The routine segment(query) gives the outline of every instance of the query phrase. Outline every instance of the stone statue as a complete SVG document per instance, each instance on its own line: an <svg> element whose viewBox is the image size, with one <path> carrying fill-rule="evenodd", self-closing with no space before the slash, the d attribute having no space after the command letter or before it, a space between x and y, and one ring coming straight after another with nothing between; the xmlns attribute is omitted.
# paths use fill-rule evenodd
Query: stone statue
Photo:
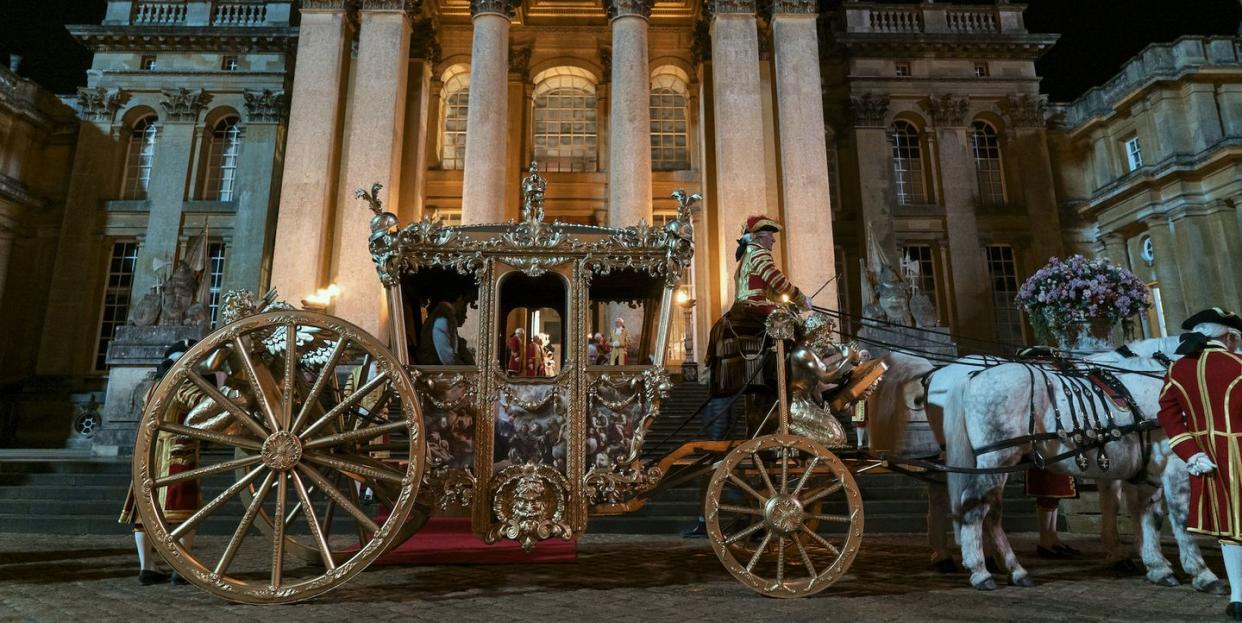
<svg viewBox="0 0 1242 623"><path fill-rule="evenodd" d="M909 348L921 353L936 353L948 357L956 357L956 348L947 329L939 324L935 307L927 293L919 290L919 268L917 263L905 257L896 269L878 242L872 229L867 226L867 258L860 260L863 302L863 321L859 336L865 347L877 357L884 356L893 346Z"/></svg>
<svg viewBox="0 0 1242 623"><path fill-rule="evenodd" d="M146 293L136 306L130 316L130 323L136 326L145 327L154 325L159 321L161 302L162 297L158 286L151 286L150 290Z"/></svg>
<svg viewBox="0 0 1242 623"><path fill-rule="evenodd" d="M178 262L176 268L164 285L159 325L190 325L187 321L187 313L194 302L194 296L197 290L198 282L193 270L188 263L183 260Z"/></svg>

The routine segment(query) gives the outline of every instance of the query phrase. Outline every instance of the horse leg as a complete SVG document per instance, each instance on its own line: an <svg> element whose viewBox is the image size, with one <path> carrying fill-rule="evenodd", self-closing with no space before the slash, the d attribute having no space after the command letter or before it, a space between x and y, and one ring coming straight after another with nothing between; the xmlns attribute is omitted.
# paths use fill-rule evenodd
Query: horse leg
<svg viewBox="0 0 1242 623"><path fill-rule="evenodd" d="M1127 501L1131 516L1136 519L1135 546L1147 570L1146 577L1152 583L1163 586L1174 587L1180 584L1174 574L1170 563L1163 555L1161 549L1161 532L1163 521L1162 509L1155 498L1155 489L1148 484L1127 486Z"/></svg>
<svg viewBox="0 0 1242 623"><path fill-rule="evenodd" d="M1106 564L1114 570L1119 572L1132 571L1137 569L1120 540L1118 530L1119 519L1118 514L1122 492L1122 483L1118 480L1102 480L1097 480L1098 497L1101 516L1101 539L1106 551Z"/></svg>
<svg viewBox="0 0 1242 623"><path fill-rule="evenodd" d="M947 486L943 483L927 482L928 504L927 522L929 546L932 550L932 565L939 573L955 573L958 568L949 550L946 538L948 527L949 504Z"/></svg>
<svg viewBox="0 0 1242 623"><path fill-rule="evenodd" d="M1230 591L1207 566L1195 539L1186 529L1189 510L1190 483L1185 463L1178 457L1171 455L1162 476L1164 497L1174 536L1178 544L1180 562L1184 571L1192 577L1192 586L1198 591L1222 596Z"/></svg>
<svg viewBox="0 0 1242 623"><path fill-rule="evenodd" d="M1003 487L994 490L990 493L992 510L984 521L991 534L997 553L1010 574L1011 583L1016 586L1025 587L1035 586L1028 573L1020 564L1003 528L1003 502L1002 498Z"/></svg>
<svg viewBox="0 0 1242 623"><path fill-rule="evenodd" d="M989 505L985 498L971 500L971 504L963 504L963 509L960 528L960 534L962 557L962 564L971 572L970 583L977 589L990 591L999 588L985 565L982 539L983 535L983 522L989 511Z"/></svg>

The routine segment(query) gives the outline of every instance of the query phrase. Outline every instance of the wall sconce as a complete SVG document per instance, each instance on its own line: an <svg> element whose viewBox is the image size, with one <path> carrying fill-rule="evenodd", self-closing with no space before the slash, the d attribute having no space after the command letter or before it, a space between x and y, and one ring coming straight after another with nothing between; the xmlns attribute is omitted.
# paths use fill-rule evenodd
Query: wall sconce
<svg viewBox="0 0 1242 623"><path fill-rule="evenodd" d="M302 306L304 309L328 313L334 299L340 295L340 288L335 284L331 284L325 288L321 288L316 292L307 296L302 299Z"/></svg>

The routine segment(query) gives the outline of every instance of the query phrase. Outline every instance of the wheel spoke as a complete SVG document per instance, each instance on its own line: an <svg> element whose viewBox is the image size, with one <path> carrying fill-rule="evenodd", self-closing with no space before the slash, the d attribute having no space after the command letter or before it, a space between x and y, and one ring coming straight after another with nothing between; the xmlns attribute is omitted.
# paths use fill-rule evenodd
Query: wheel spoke
<svg viewBox="0 0 1242 623"><path fill-rule="evenodd" d="M813 538L826 548L832 555L836 556L840 555L840 550L832 544L825 538L809 528L807 525L803 524L799 528L804 532Z"/></svg>
<svg viewBox="0 0 1242 623"><path fill-rule="evenodd" d="M214 575L223 576L226 572L246 536L270 490L276 476L276 472L269 472L263 481L247 509L241 521L232 536L214 570Z"/></svg>
<svg viewBox="0 0 1242 623"><path fill-rule="evenodd" d="M387 433L396 432L408 428L408 424L405 420L368 428L359 429L325 436L309 442L304 445L304 449L313 449L339 445L354 441L366 441Z"/></svg>
<svg viewBox="0 0 1242 623"><path fill-rule="evenodd" d="M330 497L341 507L351 514L361 524L373 533L378 531L378 527L372 519L356 505L339 492L340 491L331 486L326 479L314 470L304 465L298 465L297 469L317 484L324 493ZM354 486L351 481L350 486Z"/></svg>
<svg viewBox="0 0 1242 623"><path fill-rule="evenodd" d="M196 372L190 369L187 373L187 378L210 398L223 407L237 420L245 426L259 439L266 439L270 433L266 430L248 413L218 390L215 386L202 377Z"/></svg>
<svg viewBox="0 0 1242 623"><path fill-rule="evenodd" d="M724 542L726 545L735 543L739 540L747 537L765 526L763 522L759 522L749 526L737 533L726 538Z"/></svg>
<svg viewBox="0 0 1242 623"><path fill-rule="evenodd" d="M810 516L823 521L834 523L845 523L847 524L851 522L851 518L845 515L825 514L814 514Z"/></svg>
<svg viewBox="0 0 1242 623"><path fill-rule="evenodd" d="M777 555L778 554L776 577L776 582L779 586L784 584L785 568L785 544L786 538L781 535L778 539Z"/></svg>
<svg viewBox="0 0 1242 623"><path fill-rule="evenodd" d="M275 521L273 527L272 566L271 573L271 587L276 590L281 586L283 569L285 525L283 521ZM277 496L275 509L273 513L274 517L283 519L285 512L287 500L287 482L286 473L280 472L277 476Z"/></svg>
<svg viewBox="0 0 1242 623"><path fill-rule="evenodd" d="M261 461L261 457L257 454L223 462L216 464L185 471L155 480L153 485L157 488L165 487L175 483L187 480L196 479L210 475L252 465Z"/></svg>
<svg viewBox="0 0 1242 623"><path fill-rule="evenodd" d="M796 497L802 490L819 461L819 456L813 456L810 462L791 493L792 496Z"/></svg>
<svg viewBox="0 0 1242 623"><path fill-rule="evenodd" d="M309 528L319 548L322 559L326 568L330 571L336 567L325 537L321 530L316 514L311 503L310 497L302 480L296 473L290 473Z"/></svg>
<svg viewBox="0 0 1242 623"><path fill-rule="evenodd" d="M763 516L764 513L758 509L733 505L722 504L718 506L720 510L750 515Z"/></svg>
<svg viewBox="0 0 1242 623"><path fill-rule="evenodd" d="M810 576L813 578L819 576L805 547L799 539L795 538L793 541L798 549L803 562L809 572Z"/></svg>
<svg viewBox="0 0 1242 623"><path fill-rule="evenodd" d="M789 453L790 448L782 448L779 453L781 464L781 482L780 493L785 494L788 489L788 465L790 460Z"/></svg>
<svg viewBox="0 0 1242 623"><path fill-rule="evenodd" d="M810 496L800 501L804 507L808 506L813 503L830 495L839 491L843 488L843 483L839 481L832 485L819 490Z"/></svg>
<svg viewBox="0 0 1242 623"><path fill-rule="evenodd" d="M355 473L361 476L391 482L400 483L404 482L404 474L374 465L366 464L359 461L363 458L359 456L350 457L352 460L342 458L338 455L331 455L308 451L303 453L303 458L308 461L320 465L330 467L339 471Z"/></svg>
<svg viewBox="0 0 1242 623"><path fill-rule="evenodd" d="M310 435L345 411L350 408L388 379L388 372L384 371L379 374L339 403L313 423L298 436L306 440Z"/></svg>
<svg viewBox="0 0 1242 623"><path fill-rule="evenodd" d="M761 476L764 483L768 490L769 494L775 495L776 491L770 478L770 476L760 457L755 453L751 453L750 456L752 460Z"/></svg>
<svg viewBox="0 0 1242 623"><path fill-rule="evenodd" d="M764 536L761 542L756 549L746 566L746 570L748 573L752 573L755 566L761 557L771 539L772 535L771 531L767 531Z"/></svg>
<svg viewBox="0 0 1242 623"><path fill-rule="evenodd" d="M172 538L179 538L187 532L192 530L204 519L214 513L228 501L237 495L253 481L262 471L265 467L260 464L211 501L203 506L171 532Z"/></svg>
<svg viewBox="0 0 1242 623"><path fill-rule="evenodd" d="M282 388L280 422L281 426L288 427L291 423L294 398L294 380L298 362L296 345L297 329L296 323L285 324L286 332L286 348Z"/></svg>
<svg viewBox="0 0 1242 623"><path fill-rule="evenodd" d="M271 397L261 386L257 371L248 349L240 337L234 337L233 342L234 348L242 362L244 371L247 376L252 392L262 411L272 432L280 430L272 405L270 401Z"/></svg>
<svg viewBox="0 0 1242 623"><path fill-rule="evenodd" d="M185 436L204 441L208 441L223 445L254 450L261 450L262 442L247 438L225 434L205 429L197 428L169 422L162 422L158 427L160 431Z"/></svg>
<svg viewBox="0 0 1242 623"><path fill-rule="evenodd" d="M757 492L748 484L739 478L735 474L730 473L727 478L736 486L749 494L762 503L766 503L768 498L761 495Z"/></svg>
<svg viewBox="0 0 1242 623"><path fill-rule="evenodd" d="M310 415L313 406L318 403L318 398L329 381L335 380L334 372L348 342L347 338L341 337L334 346L330 354L327 362L321 369L313 385L304 400L294 421L289 430L297 431Z"/></svg>

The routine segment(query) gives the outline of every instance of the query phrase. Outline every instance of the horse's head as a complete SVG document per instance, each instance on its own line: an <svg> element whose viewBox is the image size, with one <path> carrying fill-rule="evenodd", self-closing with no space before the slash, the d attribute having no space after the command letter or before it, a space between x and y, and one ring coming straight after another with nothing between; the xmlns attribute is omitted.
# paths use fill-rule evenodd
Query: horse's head
<svg viewBox="0 0 1242 623"><path fill-rule="evenodd" d="M1115 350L1088 356L1084 359L1089 362L1114 366L1129 370L1148 372L1166 370L1169 360L1176 360L1182 356L1175 353L1179 343L1177 335L1172 337L1150 338L1129 342L1123 347Z"/></svg>

